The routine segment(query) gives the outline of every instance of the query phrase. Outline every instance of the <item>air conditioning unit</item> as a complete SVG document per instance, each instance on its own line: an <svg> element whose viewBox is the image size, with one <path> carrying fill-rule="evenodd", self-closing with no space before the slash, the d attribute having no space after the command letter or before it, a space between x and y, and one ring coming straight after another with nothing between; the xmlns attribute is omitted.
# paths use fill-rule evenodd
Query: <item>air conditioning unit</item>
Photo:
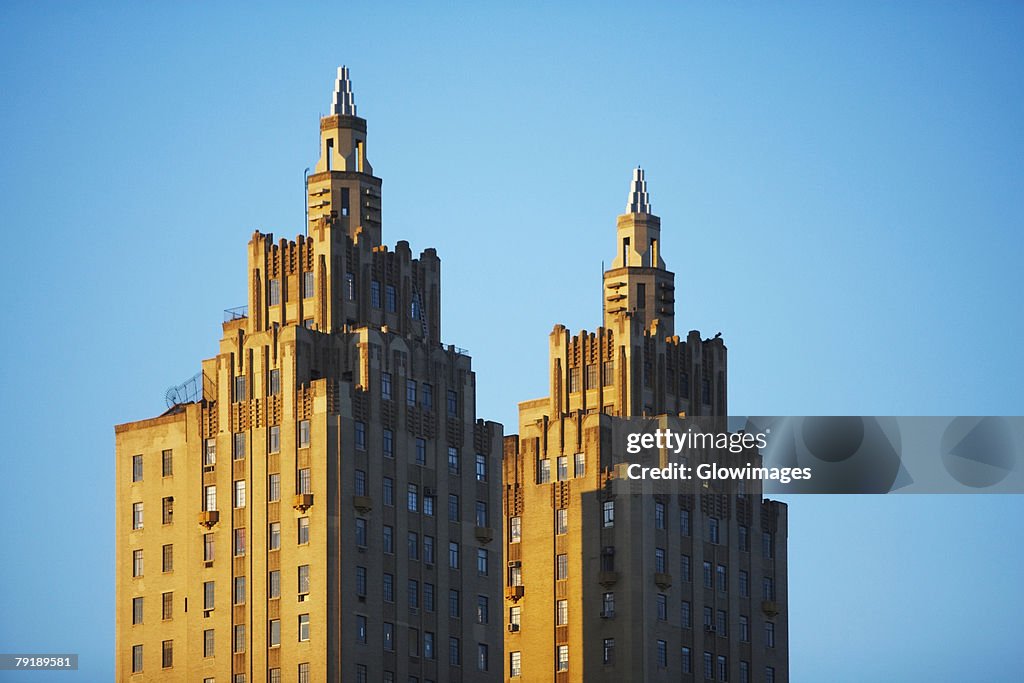
<svg viewBox="0 0 1024 683"><path fill-rule="evenodd" d="M509 625L508 623L507 630L510 632L519 632L520 628L520 624L514 624L510 623Z"/></svg>

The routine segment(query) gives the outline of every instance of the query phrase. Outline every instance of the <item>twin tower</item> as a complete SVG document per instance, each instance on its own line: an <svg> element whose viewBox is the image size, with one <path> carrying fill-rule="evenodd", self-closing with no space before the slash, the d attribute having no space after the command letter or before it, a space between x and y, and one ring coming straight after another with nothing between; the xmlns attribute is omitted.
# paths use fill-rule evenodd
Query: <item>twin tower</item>
<svg viewBox="0 0 1024 683"><path fill-rule="evenodd" d="M614 486L624 454L612 451L610 433L624 428L628 417L726 414L726 350L722 339L675 335L675 285L662 257L660 219L652 213L644 172L634 170L626 212L617 221L614 262L603 277L604 326L576 335L557 325L550 336L549 396L520 403L519 435L504 436L502 425L476 418L475 374L465 351L442 343L440 260L433 248L414 255L404 240L391 249L381 241L381 183L367 157L367 121L358 116L347 68L340 67L328 115L320 120L320 158L308 181L308 231L291 241L256 231L248 243L248 304L226 315L217 355L202 361L200 394L156 417L116 426L117 680L270 681L412 682L691 680L786 680L785 507L749 491L742 502L717 496L650 496ZM772 554L750 553L749 538L764 539Z"/></svg>

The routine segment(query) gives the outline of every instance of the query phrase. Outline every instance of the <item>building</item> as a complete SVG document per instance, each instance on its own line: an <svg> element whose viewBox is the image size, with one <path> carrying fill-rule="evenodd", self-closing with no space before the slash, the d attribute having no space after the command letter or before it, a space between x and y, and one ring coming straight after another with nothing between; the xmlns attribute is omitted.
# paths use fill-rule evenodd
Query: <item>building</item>
<svg viewBox="0 0 1024 683"><path fill-rule="evenodd" d="M764 499L756 486L732 496L714 490L645 486L625 478L624 435L642 418L665 426L698 416L724 426L727 407L727 352L721 336L703 340L697 331L675 336L675 280L662 258L660 219L652 213L643 170L634 171L626 213L617 218L616 257L603 278L603 327L574 335L558 324L550 335L550 396L520 403L519 434L505 437L503 510L506 516L505 681L514 682L731 681L742 683L782 683L788 680L787 566L787 510L784 504Z"/></svg>
<svg viewBox="0 0 1024 683"><path fill-rule="evenodd" d="M367 121L357 116L347 69L340 68L329 115L320 120L321 157L308 181L308 234L289 241L256 231L248 243L248 306L226 312L218 354L202 362L194 401L179 401L159 417L116 426L116 668L118 681L164 680L227 683L297 681L389 682L500 681L503 653L500 481L503 428L475 417L475 375L467 352L441 342L440 260L432 248L414 257L406 241L389 250L381 240L381 184L367 158Z"/></svg>

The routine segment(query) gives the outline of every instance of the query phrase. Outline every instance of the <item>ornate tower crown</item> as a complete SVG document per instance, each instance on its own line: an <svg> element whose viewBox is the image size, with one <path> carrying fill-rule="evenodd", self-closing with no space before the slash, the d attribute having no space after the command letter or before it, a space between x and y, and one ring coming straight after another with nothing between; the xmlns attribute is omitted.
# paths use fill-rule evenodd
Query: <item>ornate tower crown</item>
<svg viewBox="0 0 1024 683"><path fill-rule="evenodd" d="M642 168L638 166L634 171L627 206L627 213L636 214L648 214L652 213L644 172Z"/></svg>
<svg viewBox="0 0 1024 683"><path fill-rule="evenodd" d="M357 116L356 105L355 105L347 66L343 66L338 67L337 74L337 78L330 108L330 114L334 115L353 116Z"/></svg>

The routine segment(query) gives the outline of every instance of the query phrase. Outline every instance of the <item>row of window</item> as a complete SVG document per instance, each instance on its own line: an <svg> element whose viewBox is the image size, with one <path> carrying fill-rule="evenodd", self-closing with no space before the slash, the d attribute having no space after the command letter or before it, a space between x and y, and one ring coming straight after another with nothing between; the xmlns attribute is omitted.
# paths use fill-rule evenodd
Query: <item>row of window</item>
<svg viewBox="0 0 1024 683"><path fill-rule="evenodd" d="M143 481L144 470L142 454L137 454L132 456L131 482L139 482ZM170 448L162 451L161 457L162 473L163 478L173 476L173 452Z"/></svg>
<svg viewBox="0 0 1024 683"><path fill-rule="evenodd" d="M598 368L597 364L588 364L585 368L585 382L582 387L580 383L581 377L581 370L579 366L569 368L568 376L569 378L569 392L580 392L581 388L590 389L595 389L599 387L597 378L598 376ZM604 361L602 364L602 385L607 386L614 384L614 361Z"/></svg>
<svg viewBox="0 0 1024 683"><path fill-rule="evenodd" d="M550 458L543 458L537 460L537 484L545 484L551 482L551 465ZM570 480L568 456L563 455L556 458L556 481L563 481ZM585 476L586 472L585 453L578 453L573 456L573 473L572 478L577 478Z"/></svg>
<svg viewBox="0 0 1024 683"><path fill-rule="evenodd" d="M407 636L407 652L410 657L422 657L429 660L437 659L436 641L435 634L429 631L422 631L412 626L406 628ZM396 623L386 621L382 622L381 641L384 651L395 652L398 648ZM448 664L454 666L462 666L462 650L460 638L453 636L448 638ZM361 644L369 644L369 619L366 615L356 614L356 641ZM481 671L489 671L489 646L484 643L477 643L476 668Z"/></svg>
<svg viewBox="0 0 1024 683"><path fill-rule="evenodd" d="M434 398L433 385L428 383L419 383L413 379L406 379L405 399L407 407L415 407L418 403L426 410L431 411L434 407ZM393 400L393 389L392 372L381 372L380 379L380 390L382 400ZM458 393L454 390L448 390L446 396L447 415L455 418L458 414Z"/></svg>

